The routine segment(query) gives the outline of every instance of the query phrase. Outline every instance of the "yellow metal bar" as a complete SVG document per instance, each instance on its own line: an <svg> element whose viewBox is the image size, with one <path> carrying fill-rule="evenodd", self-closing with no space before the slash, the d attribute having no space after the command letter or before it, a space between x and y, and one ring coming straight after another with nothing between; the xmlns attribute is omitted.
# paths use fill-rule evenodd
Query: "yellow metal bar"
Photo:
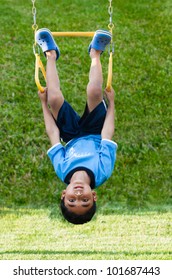
<svg viewBox="0 0 172 280"><path fill-rule="evenodd" d="M39 91L42 92L44 92L44 87L41 86L39 78L39 71L40 69L42 73L45 80L46 82L46 73L44 67L40 58L39 54L35 54L36 59L35 64L35 82Z"/></svg>
<svg viewBox="0 0 172 280"><path fill-rule="evenodd" d="M73 32L67 31L69 32L51 32L53 36L61 37L65 36L63 37L93 37L95 32Z"/></svg>
<svg viewBox="0 0 172 280"><path fill-rule="evenodd" d="M112 82L112 63L113 59L112 58L113 54L111 51L110 53L109 59L108 72L107 84L106 87L107 91L110 91L111 90Z"/></svg>

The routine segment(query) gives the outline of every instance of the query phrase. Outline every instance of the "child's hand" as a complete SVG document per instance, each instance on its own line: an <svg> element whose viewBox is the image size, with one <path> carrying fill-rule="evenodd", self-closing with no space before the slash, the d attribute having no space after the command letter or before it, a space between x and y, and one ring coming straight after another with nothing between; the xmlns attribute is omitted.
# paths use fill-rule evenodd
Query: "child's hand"
<svg viewBox="0 0 172 280"><path fill-rule="evenodd" d="M44 92L42 92L38 91L38 95L42 103L47 103L47 88L44 88Z"/></svg>
<svg viewBox="0 0 172 280"><path fill-rule="evenodd" d="M110 91L107 91L106 88L104 92L105 94L105 95L109 102L114 102L114 98L115 92L113 88L111 87Z"/></svg>

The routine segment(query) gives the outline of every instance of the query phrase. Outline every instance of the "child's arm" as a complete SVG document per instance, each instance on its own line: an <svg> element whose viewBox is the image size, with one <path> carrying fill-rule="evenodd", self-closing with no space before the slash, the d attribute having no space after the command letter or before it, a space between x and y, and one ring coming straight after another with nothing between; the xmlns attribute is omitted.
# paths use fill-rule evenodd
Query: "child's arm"
<svg viewBox="0 0 172 280"><path fill-rule="evenodd" d="M109 102L107 111L106 116L102 130L101 134L102 138L103 139L107 139L111 140L113 136L114 132L114 111L115 107L114 102L114 91L112 87L110 91L111 92L109 92L105 90L106 98L107 96L108 102Z"/></svg>
<svg viewBox="0 0 172 280"><path fill-rule="evenodd" d="M57 127L50 111L48 107L47 100L47 91L45 88L45 91L43 93L39 92L38 93L39 96L41 101L43 113L45 125L47 134L49 138L52 145L56 145L55 144L60 142L60 133L58 127Z"/></svg>

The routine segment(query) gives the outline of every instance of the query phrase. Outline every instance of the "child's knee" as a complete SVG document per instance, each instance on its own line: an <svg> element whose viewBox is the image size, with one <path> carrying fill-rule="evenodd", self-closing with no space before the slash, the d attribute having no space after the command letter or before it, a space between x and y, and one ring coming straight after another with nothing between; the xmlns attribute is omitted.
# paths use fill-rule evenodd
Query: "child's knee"
<svg viewBox="0 0 172 280"><path fill-rule="evenodd" d="M62 103L64 99L64 98L60 90L55 90L51 91L51 94L49 94L50 90L48 90L48 102L51 106L52 105L56 103L56 104L58 103Z"/></svg>
<svg viewBox="0 0 172 280"><path fill-rule="evenodd" d="M88 97L92 97L93 99L93 97L97 99L98 98L102 96L102 86L97 84L91 83L89 83L87 87L87 95Z"/></svg>

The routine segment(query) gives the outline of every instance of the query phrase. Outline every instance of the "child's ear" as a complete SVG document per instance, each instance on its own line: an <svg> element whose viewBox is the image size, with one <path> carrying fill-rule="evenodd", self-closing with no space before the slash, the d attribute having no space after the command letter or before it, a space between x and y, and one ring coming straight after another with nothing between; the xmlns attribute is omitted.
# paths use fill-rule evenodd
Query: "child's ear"
<svg viewBox="0 0 172 280"><path fill-rule="evenodd" d="M95 191L92 191L93 197L93 201L97 201L97 195Z"/></svg>
<svg viewBox="0 0 172 280"><path fill-rule="evenodd" d="M61 198L62 199L65 197L66 191L65 189L62 193Z"/></svg>

